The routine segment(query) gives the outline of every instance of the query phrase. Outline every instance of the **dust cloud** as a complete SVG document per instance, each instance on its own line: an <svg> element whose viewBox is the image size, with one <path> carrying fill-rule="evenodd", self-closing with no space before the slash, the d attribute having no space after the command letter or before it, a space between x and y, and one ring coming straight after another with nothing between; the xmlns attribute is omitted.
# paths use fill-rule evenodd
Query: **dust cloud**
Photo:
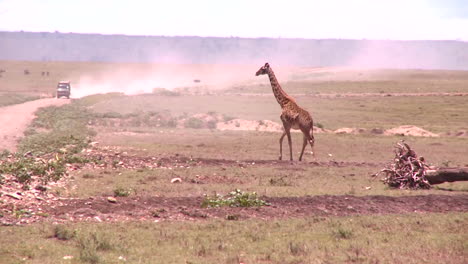
<svg viewBox="0 0 468 264"><path fill-rule="evenodd" d="M458 57L463 57L468 55L466 48L466 43L453 41L375 41L369 40L362 42L353 52L345 66L377 69L375 68L408 69L466 69L466 65Z"/></svg>
<svg viewBox="0 0 468 264"><path fill-rule="evenodd" d="M202 88L208 90L219 90L231 86L240 85L244 83L255 81L255 71L262 65L243 65L207 64L114 64L119 67L116 69L110 69L97 73L93 73L82 75L73 86L72 97L77 98L89 95L102 93L119 92L128 95L151 93L156 89L165 89L171 91L176 89L193 88Z"/></svg>

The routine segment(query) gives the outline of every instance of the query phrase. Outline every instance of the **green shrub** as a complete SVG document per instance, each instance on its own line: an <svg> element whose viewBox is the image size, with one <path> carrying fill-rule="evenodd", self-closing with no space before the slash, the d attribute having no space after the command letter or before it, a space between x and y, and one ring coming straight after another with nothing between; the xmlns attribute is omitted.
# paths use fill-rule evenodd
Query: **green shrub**
<svg viewBox="0 0 468 264"><path fill-rule="evenodd" d="M105 118L122 118L123 116L123 115L117 112L107 112L102 114L98 117Z"/></svg>
<svg viewBox="0 0 468 264"><path fill-rule="evenodd" d="M316 122L314 126L319 128L324 129L324 125L320 123Z"/></svg>
<svg viewBox="0 0 468 264"><path fill-rule="evenodd" d="M80 100L73 102L81 106L85 106L84 107L97 104L97 103L108 100L120 97L125 96L124 93L115 92L111 92L113 93L99 94L90 95L79 99Z"/></svg>
<svg viewBox="0 0 468 264"><path fill-rule="evenodd" d="M168 117L168 119L163 122L165 123L161 123L162 126L171 127L176 127L178 122L177 123L177 118L170 117L169 119Z"/></svg>
<svg viewBox="0 0 468 264"><path fill-rule="evenodd" d="M119 187L115 189L114 190L114 196L119 197L128 197L130 195L131 191L131 190L120 187Z"/></svg>
<svg viewBox="0 0 468 264"><path fill-rule="evenodd" d="M17 104L20 104L29 101L36 100L40 98L39 96L32 96L23 94L13 93L10 93L6 94L0 95L0 107Z"/></svg>
<svg viewBox="0 0 468 264"><path fill-rule="evenodd" d="M0 160L9 157L12 159L0 164L0 174L8 174L14 176L18 182L22 183L24 189L28 189L33 176L38 176L44 184L50 181L57 181L67 172L66 167L66 163L87 163L89 160L74 154L78 153L88 145L89 140L95 133L86 126L93 116L87 109L77 103L72 104L59 107L50 107L42 108L37 112L37 116L32 125L27 131L32 131L26 134L19 144L19 153L13 154L5 151L0 154ZM48 131L43 132L38 132L33 128L43 128Z"/></svg>
<svg viewBox="0 0 468 264"><path fill-rule="evenodd" d="M180 96L181 94L179 92L173 91L163 88L153 88L152 93L156 95L165 96Z"/></svg>
<svg viewBox="0 0 468 264"><path fill-rule="evenodd" d="M223 121L226 122L236 119L235 117L230 116L223 114Z"/></svg>
<svg viewBox="0 0 468 264"><path fill-rule="evenodd" d="M33 176L41 176L44 183L46 183L51 180L56 181L62 177L66 173L66 169L65 165L66 163L64 159L52 160L37 160L32 157L20 157L15 160L11 162L5 162L0 165L0 173L13 175L17 180L19 182L23 184L25 189L31 181Z"/></svg>
<svg viewBox="0 0 468 264"><path fill-rule="evenodd" d="M184 126L187 128L191 128L198 129L203 127L204 126L204 122L201 119L193 117L190 117L185 121Z"/></svg>
<svg viewBox="0 0 468 264"><path fill-rule="evenodd" d="M102 262L98 252L99 251L107 251L112 250L116 247L108 235L104 233L98 232L92 232L83 234L79 237L77 242L80 253L80 260L84 262L95 264Z"/></svg>
<svg viewBox="0 0 468 264"><path fill-rule="evenodd" d="M257 194L254 192L251 193L247 192L243 192L237 189L228 194L226 197L217 194L211 197L206 195L201 206L205 208L208 207L221 207L225 206L234 207L248 207L261 206L265 206L270 205L265 201L261 200L257 198Z"/></svg>
<svg viewBox="0 0 468 264"><path fill-rule="evenodd" d="M348 239L352 237L353 236L353 232L350 230L345 229L341 227L338 227L336 231L333 231L333 236L338 239Z"/></svg>
<svg viewBox="0 0 468 264"><path fill-rule="evenodd" d="M61 240L69 240L73 239L76 235L76 230L74 230L70 229L63 225L58 225L54 227L53 232L53 236L58 239Z"/></svg>
<svg viewBox="0 0 468 264"><path fill-rule="evenodd" d="M22 139L19 145L19 152L32 152L36 154L41 154L54 152L62 148L69 146L75 146L68 151L76 153L87 146L88 138L94 136L95 132L89 129L87 125L89 121L93 118L93 114L89 112L86 108L82 107L78 104L72 104L59 107L52 106L52 107L41 108L37 113L37 118L33 121L32 128L43 128L50 131L40 133L36 133L29 135Z"/></svg>
<svg viewBox="0 0 468 264"><path fill-rule="evenodd" d="M216 129L217 125L217 122L215 120L211 120L206 123L207 128L212 129Z"/></svg>

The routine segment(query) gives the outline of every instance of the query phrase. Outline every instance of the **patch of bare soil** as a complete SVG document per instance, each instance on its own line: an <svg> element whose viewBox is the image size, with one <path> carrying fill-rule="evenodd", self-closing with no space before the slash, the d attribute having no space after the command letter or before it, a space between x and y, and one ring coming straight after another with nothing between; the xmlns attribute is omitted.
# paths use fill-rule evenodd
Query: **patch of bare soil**
<svg viewBox="0 0 468 264"><path fill-rule="evenodd" d="M47 98L9 106L0 108L0 151L4 149L11 151L16 151L17 141L22 137L24 132L35 116L34 114L39 108L54 105L58 106L71 102L67 99L63 99Z"/></svg>
<svg viewBox="0 0 468 264"><path fill-rule="evenodd" d="M408 196L400 197L375 196L327 196L293 197L261 197L271 205L262 207L238 208L227 207L217 208L201 208L203 197L178 197L174 198L154 197L134 197L118 198L111 203L106 197L91 197L87 199L58 199L51 203L41 201L28 205L27 210L33 212L42 212L20 217L5 214L0 220L3 225L20 224L27 224L37 222L75 222L84 221L99 222L130 221L164 221L206 219L247 219L251 218L266 219L276 219L296 217L318 217L381 214L433 213L468 212L468 195L457 195L453 196L439 195Z"/></svg>
<svg viewBox="0 0 468 264"><path fill-rule="evenodd" d="M183 197L173 198L149 196L119 197L109 200L105 197L91 197L84 199L63 198L47 191L48 186L37 186L33 183L30 190L23 190L20 184L14 181L14 177L6 177L4 185L0 185L0 225L29 224L38 222L117 221L162 221L208 219L240 219L257 218L262 219L315 216L320 217L365 214L395 214L421 212L468 212L468 195L431 195L402 197L368 196L360 197L348 196L274 197L263 197L271 206L248 208L201 208L203 197ZM243 167L258 166L273 166L282 169L300 170L310 166L344 167L349 166L368 166L377 167L383 164L351 162L291 162L272 160L233 160L192 158L178 155L167 157L142 157L131 155L113 148L93 148L86 150L83 154L98 162L84 165L94 169L130 168L128 169L155 167L181 167L214 166L218 167L235 166ZM220 178L208 179L216 182L229 183L230 179ZM69 164L68 170L79 169L78 165ZM207 179L197 178L193 181L205 182ZM53 184L63 184L67 178ZM116 158L120 161L117 165L114 161Z"/></svg>
<svg viewBox="0 0 468 264"><path fill-rule="evenodd" d="M223 159L201 158L189 157L177 154L172 156L139 156L125 152L117 147L97 147L97 143L93 142L94 147L84 150L82 155L91 160L95 161L95 163L89 163L82 166L92 168L121 168L132 169L147 168L190 167L217 166L221 167L226 166L249 167L261 166L262 167L269 166L287 168L310 167L348 167L352 166L357 167L379 167L386 163L358 162L336 161L315 161L305 162L291 161L269 160L235 160ZM79 167L74 166L70 166L69 169L79 169ZM120 161L117 163L113 162L116 160Z"/></svg>

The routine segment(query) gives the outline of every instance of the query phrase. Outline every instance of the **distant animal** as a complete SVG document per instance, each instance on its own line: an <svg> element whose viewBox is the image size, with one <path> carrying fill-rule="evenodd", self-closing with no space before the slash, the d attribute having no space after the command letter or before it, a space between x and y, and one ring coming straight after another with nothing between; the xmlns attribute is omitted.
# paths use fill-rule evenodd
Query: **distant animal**
<svg viewBox="0 0 468 264"><path fill-rule="evenodd" d="M265 63L256 73L256 76L267 74L270 80L271 86L275 97L282 109L282 113L280 117L284 127L284 131L279 141L280 145L280 151L279 160L282 160L282 145L284 136L287 136L288 140L291 161L293 160L292 151L292 144L290 130L293 129L299 129L303 134L303 145L299 159L301 162L304 151L308 143L311 146L313 155L315 156L313 149L315 140L313 134L313 120L309 112L300 107L292 97L287 94L281 87L269 63Z"/></svg>

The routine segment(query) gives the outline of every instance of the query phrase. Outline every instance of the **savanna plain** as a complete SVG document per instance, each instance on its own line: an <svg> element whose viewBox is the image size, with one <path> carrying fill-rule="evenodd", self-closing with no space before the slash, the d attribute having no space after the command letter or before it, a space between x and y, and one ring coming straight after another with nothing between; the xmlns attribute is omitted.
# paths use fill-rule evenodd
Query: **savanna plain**
<svg viewBox="0 0 468 264"><path fill-rule="evenodd" d="M41 108L13 151L3 150L0 162L0 263L466 263L468 258L468 184L464 182L444 183L427 190L392 189L382 183L381 176L373 176L393 160L395 143L403 140L430 164L436 167L468 167L468 71L328 68L284 68L272 66L283 89L311 114L314 120L315 157L307 147L303 161L297 161L302 143L302 133L292 133L294 162L289 162L287 139L283 144L283 160L278 160L281 110L274 97L267 76L253 76L260 65L181 65L0 61L0 111L6 107L53 96L58 81L71 80L73 97L64 105Z"/></svg>

